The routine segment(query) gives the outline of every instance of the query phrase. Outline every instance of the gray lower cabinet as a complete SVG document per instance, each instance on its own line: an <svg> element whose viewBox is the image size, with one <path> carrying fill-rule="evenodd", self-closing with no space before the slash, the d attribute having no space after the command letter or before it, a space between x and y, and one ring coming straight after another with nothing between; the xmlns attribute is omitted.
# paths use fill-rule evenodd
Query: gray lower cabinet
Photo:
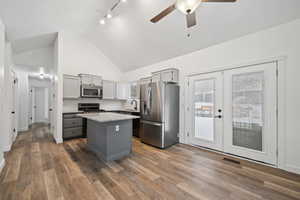
<svg viewBox="0 0 300 200"><path fill-rule="evenodd" d="M131 144L132 132L132 120L117 121L111 122L101 123L91 120L87 120L87 142L88 148L96 154L101 160L107 161L116 160L128 155L131 153L131 148L132 142Z"/></svg>
<svg viewBox="0 0 300 200"><path fill-rule="evenodd" d="M67 139L79 137L82 137L84 132L83 123L83 119L80 117L76 116L76 114L72 113L74 114L64 114L63 117L63 139Z"/></svg>

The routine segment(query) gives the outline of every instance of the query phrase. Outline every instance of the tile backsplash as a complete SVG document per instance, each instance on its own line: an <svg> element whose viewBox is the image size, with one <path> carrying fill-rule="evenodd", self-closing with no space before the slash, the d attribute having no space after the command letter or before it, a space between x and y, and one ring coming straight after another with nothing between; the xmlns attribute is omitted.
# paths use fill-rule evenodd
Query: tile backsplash
<svg viewBox="0 0 300 200"><path fill-rule="evenodd" d="M78 103L100 103L100 109L109 110L115 110L122 109L126 103L126 101L116 100L108 100L90 99L80 99L72 100L68 99L63 101L63 110L66 111L76 111L78 108Z"/></svg>

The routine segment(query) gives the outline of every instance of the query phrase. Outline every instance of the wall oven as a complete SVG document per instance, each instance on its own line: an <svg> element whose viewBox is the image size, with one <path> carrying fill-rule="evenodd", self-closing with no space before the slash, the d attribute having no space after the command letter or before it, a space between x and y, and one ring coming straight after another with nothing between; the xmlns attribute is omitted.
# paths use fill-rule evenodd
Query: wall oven
<svg viewBox="0 0 300 200"><path fill-rule="evenodd" d="M82 84L81 87L81 97L86 98L98 98L102 99L103 95L103 87L101 86L92 85L88 85Z"/></svg>

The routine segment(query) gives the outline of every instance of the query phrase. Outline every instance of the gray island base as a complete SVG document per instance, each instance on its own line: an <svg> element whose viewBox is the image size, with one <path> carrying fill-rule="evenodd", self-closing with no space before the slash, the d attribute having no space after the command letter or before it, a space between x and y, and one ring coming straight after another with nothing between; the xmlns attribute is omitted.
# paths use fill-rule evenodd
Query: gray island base
<svg viewBox="0 0 300 200"><path fill-rule="evenodd" d="M87 142L88 148L98 156L101 160L108 161L117 160L131 153L132 141L131 142L133 129L132 126L132 119L138 118L140 117L130 115L126 115L113 113L98 113L96 114L79 114L77 115L87 119Z"/></svg>

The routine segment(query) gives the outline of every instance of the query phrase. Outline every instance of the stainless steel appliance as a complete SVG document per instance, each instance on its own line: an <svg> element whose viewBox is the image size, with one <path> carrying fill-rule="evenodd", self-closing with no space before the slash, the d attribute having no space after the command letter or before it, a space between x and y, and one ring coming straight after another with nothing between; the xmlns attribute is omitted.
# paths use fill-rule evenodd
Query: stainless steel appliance
<svg viewBox="0 0 300 200"><path fill-rule="evenodd" d="M176 83L164 82L160 81L158 82L154 82L141 85L141 98L140 102L141 118L140 136L142 142L161 148L165 148L179 142L178 136L179 132L179 87Z"/></svg>
<svg viewBox="0 0 300 200"><path fill-rule="evenodd" d="M82 84L81 87L81 97L86 98L98 98L102 99L103 95L103 87L101 86L86 84Z"/></svg>
<svg viewBox="0 0 300 200"><path fill-rule="evenodd" d="M85 138L86 136L86 130L87 128L86 121L87 120L77 116L77 114L82 113L93 113L104 112L104 111L100 109L100 104L98 103L79 103L78 106L78 111L66 113L63 114L63 138L65 139L69 139L81 137Z"/></svg>
<svg viewBox="0 0 300 200"><path fill-rule="evenodd" d="M78 111L81 111L87 113L93 113L91 112L97 113L103 111L101 110L100 109L100 104L98 103L79 103L78 106Z"/></svg>

